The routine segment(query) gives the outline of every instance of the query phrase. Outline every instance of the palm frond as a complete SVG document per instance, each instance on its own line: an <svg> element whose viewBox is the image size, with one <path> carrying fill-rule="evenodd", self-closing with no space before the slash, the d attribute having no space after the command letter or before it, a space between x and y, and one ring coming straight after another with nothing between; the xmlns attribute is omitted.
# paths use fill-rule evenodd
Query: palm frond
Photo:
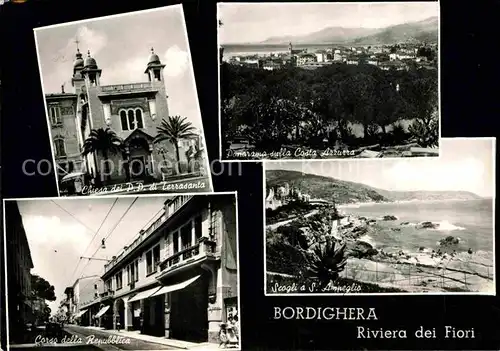
<svg viewBox="0 0 500 351"><path fill-rule="evenodd" d="M82 154L85 155L95 152L103 152L120 153L123 149L123 140L116 135L116 133L109 128L104 129L102 128L91 130L89 136L85 140L83 144L82 150Z"/></svg>
<svg viewBox="0 0 500 351"><path fill-rule="evenodd" d="M197 136L195 133L195 127L188 121L186 117L176 116L169 116L168 119L163 119L160 126L157 127L158 136L155 139L155 143L164 141L168 141L175 144L182 139L187 139L192 138Z"/></svg>

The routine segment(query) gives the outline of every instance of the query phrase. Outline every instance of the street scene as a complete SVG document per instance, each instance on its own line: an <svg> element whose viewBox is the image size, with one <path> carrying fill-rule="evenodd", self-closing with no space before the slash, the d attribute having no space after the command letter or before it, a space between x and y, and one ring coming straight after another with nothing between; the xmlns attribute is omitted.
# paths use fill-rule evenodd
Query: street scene
<svg viewBox="0 0 500 351"><path fill-rule="evenodd" d="M219 193L210 195L140 196L15 200L5 200L6 219L5 230L8 279L8 342L11 349L24 350L35 348L41 350L57 347L86 350L170 350L181 349L206 350L224 348L240 349L239 304L239 284L236 203L236 193Z"/></svg>

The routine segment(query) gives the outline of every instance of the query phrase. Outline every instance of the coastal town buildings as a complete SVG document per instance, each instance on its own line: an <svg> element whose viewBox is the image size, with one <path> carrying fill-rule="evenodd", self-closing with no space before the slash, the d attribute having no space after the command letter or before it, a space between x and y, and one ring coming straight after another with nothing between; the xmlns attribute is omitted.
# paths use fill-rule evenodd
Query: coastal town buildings
<svg viewBox="0 0 500 351"><path fill-rule="evenodd" d="M274 210L290 202L294 201L311 202L311 197L309 194L303 193L299 188L295 187L291 187L287 182L282 185L268 188L266 193L265 204L265 208Z"/></svg>
<svg viewBox="0 0 500 351"><path fill-rule="evenodd" d="M419 55L419 49L424 48L428 49L434 52L437 58L437 44L417 43L401 43L393 45L382 45L351 47L345 47L321 48L310 52L306 49L294 49L293 44L290 43L287 51L276 53L269 53L257 55L251 55L233 56L227 61L231 64L262 68L268 70L274 70L291 66L295 66L307 69L313 69L337 63L351 65L367 64L377 66L383 70L395 69L398 70L407 70L411 68L437 69L437 61L433 62L429 62L426 56Z"/></svg>
<svg viewBox="0 0 500 351"><path fill-rule="evenodd" d="M145 54L144 63L145 79L135 83L104 85L101 77L103 70L99 68L96 58L92 57L90 51L84 56L77 47L71 80L72 84L72 92L66 92L63 84L60 92L50 93L45 96L55 158L61 177L79 172L86 173L93 179L101 172L106 159L114 166L106 169L106 173L112 173L104 180L109 183L115 183L135 181L162 180L179 172L184 174L195 173L200 170L188 166L193 160L196 151L200 150L201 133L197 132L187 140L181 140L177 146L167 141L155 144L154 140L158 133L158 128L164 119L168 119L169 115L168 98L163 71L165 66L152 48L149 57ZM102 150L83 155L83 144L93 130L109 129L123 141L123 153L112 150Z"/></svg>
<svg viewBox="0 0 500 351"><path fill-rule="evenodd" d="M93 323L104 328L133 330L153 336L196 342L218 342L220 324L227 321L228 316L238 314L238 282L236 210L235 194L209 195L186 195L169 198L157 216L148 227L140 231L135 239L127 245L105 265L102 277L103 289L93 301L83 305Z"/></svg>
<svg viewBox="0 0 500 351"><path fill-rule="evenodd" d="M8 292L7 301L9 312L9 321L10 339L14 341L20 338L25 329L26 323L34 323L34 316L32 307L31 270L34 267L26 234L17 202L13 201L5 202L5 209L6 213L5 220L7 265L7 280Z"/></svg>

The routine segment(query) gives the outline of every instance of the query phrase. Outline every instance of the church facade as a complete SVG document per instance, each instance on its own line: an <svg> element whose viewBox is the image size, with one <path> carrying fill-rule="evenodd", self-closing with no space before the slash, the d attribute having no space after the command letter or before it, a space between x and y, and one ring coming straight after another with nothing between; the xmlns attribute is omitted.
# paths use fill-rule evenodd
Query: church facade
<svg viewBox="0 0 500 351"><path fill-rule="evenodd" d="M161 181L177 175L195 175L202 167L199 162L193 162L193 154L202 148L200 134L178 141L178 151L171 142L165 141L158 143L153 142L164 119L168 121L169 116L168 101L163 72L164 66L152 48L149 58L145 57L145 81L137 83L106 85L101 85L101 77L103 73L89 51L86 59L77 48L76 58L73 65L72 84L72 92L66 93L63 85L60 94L46 94L46 102L54 153L60 177L73 172L87 173L91 179L105 172L107 183L115 183L137 181ZM120 150L93 151L86 155L82 153L84 143L93 130L109 129L122 141Z"/></svg>

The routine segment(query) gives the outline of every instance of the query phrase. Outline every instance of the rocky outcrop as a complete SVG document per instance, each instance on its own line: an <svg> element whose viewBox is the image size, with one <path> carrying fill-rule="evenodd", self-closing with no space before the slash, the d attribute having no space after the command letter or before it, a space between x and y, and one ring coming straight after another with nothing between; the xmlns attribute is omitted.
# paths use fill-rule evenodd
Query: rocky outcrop
<svg viewBox="0 0 500 351"><path fill-rule="evenodd" d="M422 222L417 225L417 228L422 229L436 229L440 226L439 225L432 222L426 221L424 222Z"/></svg>
<svg viewBox="0 0 500 351"><path fill-rule="evenodd" d="M378 250L374 249L372 245L366 242L358 240L359 241L352 242L347 244L347 248L348 248L347 252L348 256L354 257L357 258L368 258L374 256L378 254Z"/></svg>
<svg viewBox="0 0 500 351"><path fill-rule="evenodd" d="M387 221L393 221L399 219L395 216L391 215L387 215L383 216L382 220Z"/></svg>
<svg viewBox="0 0 500 351"><path fill-rule="evenodd" d="M460 243L460 239L453 236L447 236L447 237L442 239L439 241L439 245L442 247L446 247L455 246L459 244Z"/></svg>

